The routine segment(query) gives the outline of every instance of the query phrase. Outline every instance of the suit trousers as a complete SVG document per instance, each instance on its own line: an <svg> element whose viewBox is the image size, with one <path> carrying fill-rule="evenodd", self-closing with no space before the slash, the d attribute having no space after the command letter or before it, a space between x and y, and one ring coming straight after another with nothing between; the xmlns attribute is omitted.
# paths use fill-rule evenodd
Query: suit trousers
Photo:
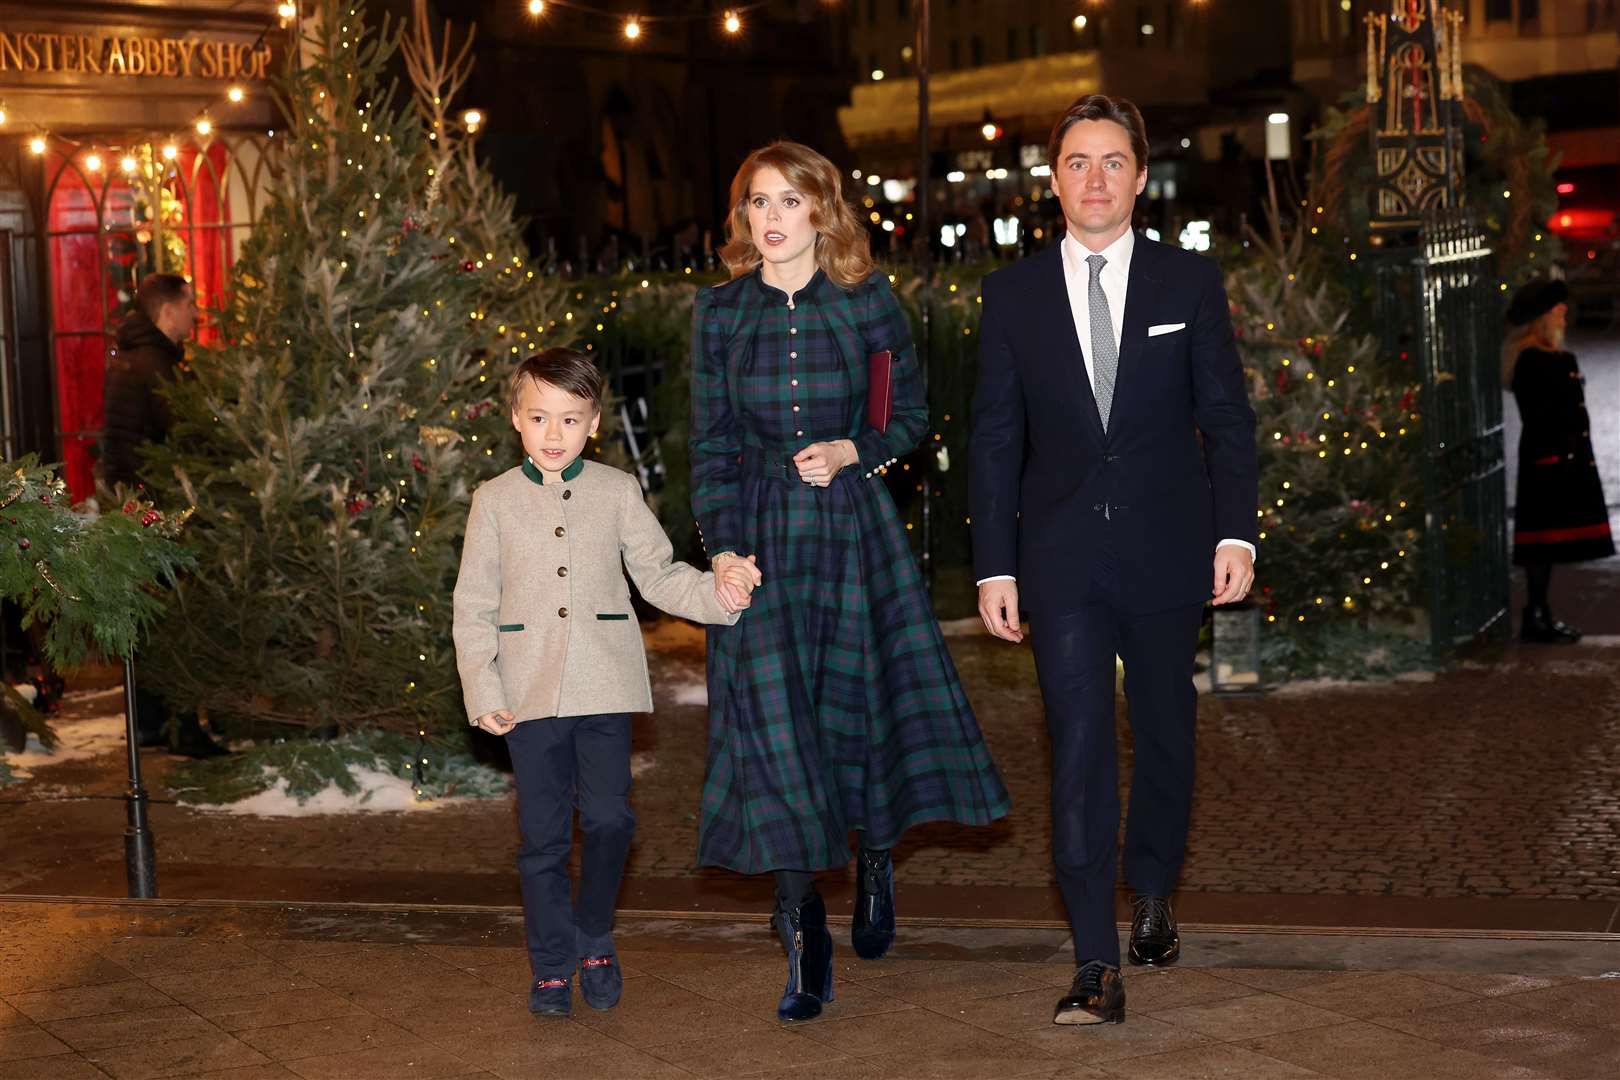
<svg viewBox="0 0 1620 1080"><path fill-rule="evenodd" d="M531 968L536 979L568 977L578 964L581 939L596 939L592 949L606 952L618 893L637 819L629 806L631 735L630 715L622 713L531 720L517 724L505 737L512 758L517 789L521 842L517 859ZM572 895L569 869L576 805L583 839L577 896Z"/></svg>
<svg viewBox="0 0 1620 1080"><path fill-rule="evenodd" d="M1124 663L1127 704L1135 751L1124 852L1125 880L1139 893L1168 897L1175 889L1184 856L1193 787L1196 693L1192 680L1203 605L1193 604L1140 615L1125 610L1113 544L1106 537L1094 563L1085 602L1077 610L1036 617L1031 637L1052 747L1052 841L1056 876L1070 918L1077 964L1097 959L1117 966L1121 957L1114 908L1120 811L1115 716L1115 655Z"/></svg>

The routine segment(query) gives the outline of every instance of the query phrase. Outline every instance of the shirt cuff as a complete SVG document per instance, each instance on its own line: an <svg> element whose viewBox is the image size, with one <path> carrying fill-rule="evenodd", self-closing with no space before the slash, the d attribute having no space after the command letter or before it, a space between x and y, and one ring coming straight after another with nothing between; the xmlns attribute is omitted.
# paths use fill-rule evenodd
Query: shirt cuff
<svg viewBox="0 0 1620 1080"><path fill-rule="evenodd" d="M1245 549L1250 555L1252 561L1257 560L1257 550L1254 544L1240 539L1230 538L1221 540L1217 545L1217 552L1220 547L1234 545L1239 546Z"/></svg>
<svg viewBox="0 0 1620 1080"><path fill-rule="evenodd" d="M1004 580L1009 581L1016 581L1015 577L1011 575L996 575L978 580L975 584L981 586L986 583L992 581Z"/></svg>

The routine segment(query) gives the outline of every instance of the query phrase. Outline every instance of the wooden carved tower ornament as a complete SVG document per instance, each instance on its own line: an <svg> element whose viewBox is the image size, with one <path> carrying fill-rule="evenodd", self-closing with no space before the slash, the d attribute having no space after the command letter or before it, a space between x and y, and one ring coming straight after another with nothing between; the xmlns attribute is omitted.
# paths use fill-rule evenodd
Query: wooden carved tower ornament
<svg viewBox="0 0 1620 1080"><path fill-rule="evenodd" d="M1416 229L1426 211L1456 206L1460 200L1462 173L1461 112L1463 89L1461 58L1461 13L1448 10L1442 0L1388 0L1389 11L1367 14L1367 99L1374 115L1371 127L1375 172L1370 219L1371 229L1383 235Z"/></svg>

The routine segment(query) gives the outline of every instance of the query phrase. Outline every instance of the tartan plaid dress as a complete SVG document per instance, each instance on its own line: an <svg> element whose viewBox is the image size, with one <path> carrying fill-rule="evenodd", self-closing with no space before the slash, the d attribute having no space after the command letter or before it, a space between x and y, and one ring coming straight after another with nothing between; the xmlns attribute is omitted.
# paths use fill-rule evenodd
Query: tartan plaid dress
<svg viewBox="0 0 1620 1080"><path fill-rule="evenodd" d="M698 294L694 310L691 444L693 504L707 551L756 555L764 581L736 627L708 626L709 743L699 825L699 862L751 874L777 869L822 870L848 864L850 829L862 830L869 846L890 848L913 823L946 820L981 826L1007 813L1011 805L945 646L895 507L877 471L917 445L928 420L908 323L881 271L849 291L818 274L792 298L765 284L757 271ZM860 457L825 489L802 482L787 457L812 442L853 439ZM894 353L894 415L885 434L865 424L869 353L884 348Z"/></svg>

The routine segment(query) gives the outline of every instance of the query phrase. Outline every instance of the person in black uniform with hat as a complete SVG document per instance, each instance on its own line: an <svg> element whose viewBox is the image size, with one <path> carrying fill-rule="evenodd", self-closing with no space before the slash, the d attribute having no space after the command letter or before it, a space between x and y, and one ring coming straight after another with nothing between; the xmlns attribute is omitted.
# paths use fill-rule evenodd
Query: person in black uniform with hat
<svg viewBox="0 0 1620 1080"><path fill-rule="evenodd" d="M1596 464L1584 396L1584 380L1573 354L1564 348L1568 290L1562 280L1537 279L1516 292L1506 315L1510 327L1503 353L1503 383L1514 394L1522 420L1512 561L1526 569L1527 599L1521 630L1523 641L1564 645L1580 640L1580 632L1555 619L1549 607L1548 592L1553 564L1596 560L1615 554L1606 504Z"/></svg>

